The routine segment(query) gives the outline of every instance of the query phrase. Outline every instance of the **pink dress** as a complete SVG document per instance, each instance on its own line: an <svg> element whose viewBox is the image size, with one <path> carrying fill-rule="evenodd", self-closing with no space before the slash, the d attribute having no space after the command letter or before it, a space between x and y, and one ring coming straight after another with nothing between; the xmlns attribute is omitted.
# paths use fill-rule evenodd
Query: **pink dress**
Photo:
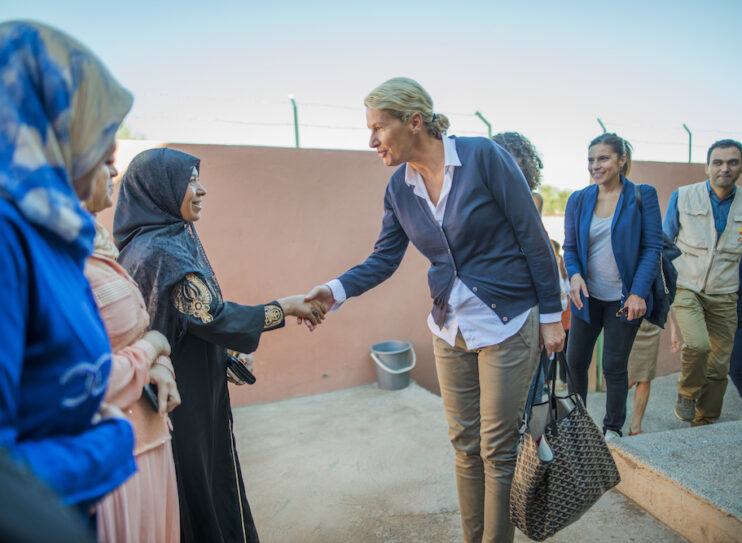
<svg viewBox="0 0 742 543"><path fill-rule="evenodd" d="M159 416L141 395L143 386L149 382L148 372L157 355L150 343L140 339L149 324L149 319L139 288L113 259L96 252L87 260L85 273L90 283L111 343L113 354L108 389L104 400L121 408L130 420L135 430L137 473L98 504L97 515L98 538L106 543L178 543L180 539L180 525L177 486L167 417ZM172 365L167 357L158 357L157 362L166 366L172 371Z"/></svg>

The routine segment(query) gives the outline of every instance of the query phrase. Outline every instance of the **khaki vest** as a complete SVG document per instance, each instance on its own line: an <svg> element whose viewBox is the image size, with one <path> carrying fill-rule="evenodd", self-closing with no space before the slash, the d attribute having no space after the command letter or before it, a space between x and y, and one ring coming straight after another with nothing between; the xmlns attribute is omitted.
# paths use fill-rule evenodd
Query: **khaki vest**
<svg viewBox="0 0 742 543"><path fill-rule="evenodd" d="M673 261L678 273L677 286L691 290L711 294L723 294L737 292L739 284L739 266L742 253L742 188L738 186L730 208L726 227L717 240L717 234L708 190L705 182L684 186L678 189L678 205L679 231L676 243L682 254Z"/></svg>

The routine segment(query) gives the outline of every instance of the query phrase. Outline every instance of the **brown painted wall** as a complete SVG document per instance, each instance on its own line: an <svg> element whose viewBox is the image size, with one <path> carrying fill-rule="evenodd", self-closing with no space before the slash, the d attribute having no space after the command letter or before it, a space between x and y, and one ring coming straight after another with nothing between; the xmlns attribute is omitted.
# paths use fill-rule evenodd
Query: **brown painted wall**
<svg viewBox="0 0 742 543"><path fill-rule="evenodd" d="M672 192L680 186L705 180L707 177L705 173L705 164L701 164L650 162L633 162L629 177L634 183L649 184L656 187L663 218L665 213L668 201ZM660 348L657 371L658 376L666 375L680 370L680 364L679 353L670 353L670 340L669 327L662 331L660 338Z"/></svg>
<svg viewBox="0 0 742 543"><path fill-rule="evenodd" d="M707 179L705 172L705 164L687 163L643 162L633 162L629 177L633 182L652 185L657 189L659 201L663 216L671 193L680 186L701 181Z"/></svg>
<svg viewBox="0 0 742 543"><path fill-rule="evenodd" d="M334 278L369 255L380 228L384 190L392 169L383 166L373 152L254 147L168 144L202 159L201 178L207 190L204 212L197 228L227 300L257 305L287 295L305 292L315 285ZM242 405L316 393L373 382L376 377L368 347L379 341L399 339L411 342L419 359L411 378L435 393L439 392L433 359L431 336L425 321L431 305L426 279L427 261L411 246L400 268L391 279L361 297L352 299L313 333L297 326L293 317L284 329L265 334L255 355L258 384L233 388L233 403ZM671 192L680 185L704 179L703 165L634 162L631 179L657 187L663 212ZM678 367L677 355L670 357L664 332L658 374L666 374ZM124 163L147 144L123 142L119 153ZM111 209L101 214L100 221L110 229L113 213Z"/></svg>

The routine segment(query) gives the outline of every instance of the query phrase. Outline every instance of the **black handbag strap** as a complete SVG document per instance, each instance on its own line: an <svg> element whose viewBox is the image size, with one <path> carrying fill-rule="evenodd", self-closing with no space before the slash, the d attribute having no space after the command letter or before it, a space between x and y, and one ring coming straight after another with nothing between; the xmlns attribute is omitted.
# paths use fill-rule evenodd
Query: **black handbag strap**
<svg viewBox="0 0 742 543"><path fill-rule="evenodd" d="M640 212L641 213L643 212L642 207L642 198L641 194L640 185L636 184L634 186L634 193L636 202Z"/></svg>
<svg viewBox="0 0 742 543"><path fill-rule="evenodd" d="M573 381L570 369L566 361L566 357L564 351L554 352L550 360L544 357L540 357L533 380L538 382L538 378L539 372L543 372L544 361L548 360L550 363L548 375L550 382L548 402L551 416L551 420L549 424L553 428L554 436L558 434L556 423L558 419L557 397L556 392L557 360L560 359L564 366L567 376L568 381ZM527 429L531 416L531 411L536 399L536 394L540 394L537 386L533 386L529 391L522 419L522 423L519 431L522 435ZM576 402L578 409L582 409L582 402Z"/></svg>
<svg viewBox="0 0 742 543"><path fill-rule="evenodd" d="M540 356L535 373L532 379L532 383L534 386L530 387L525 406L522 418L522 423L520 431L522 433L527 427L530 420L532 407L534 403L537 392L537 385L539 376L543 371L543 358Z"/></svg>

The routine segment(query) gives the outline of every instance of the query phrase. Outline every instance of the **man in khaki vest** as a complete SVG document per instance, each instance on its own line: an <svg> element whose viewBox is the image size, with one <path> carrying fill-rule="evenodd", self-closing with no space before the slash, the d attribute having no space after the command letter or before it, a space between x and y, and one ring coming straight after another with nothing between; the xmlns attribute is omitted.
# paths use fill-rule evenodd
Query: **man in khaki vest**
<svg viewBox="0 0 742 543"><path fill-rule="evenodd" d="M684 341L681 351L681 375L678 381L678 396L674 412L679 419L691 422L693 426L714 423L720 416L728 378L729 364L736 328L736 307L740 258L742 254L742 195L735 197L738 188L735 184L742 170L742 145L733 139L716 141L708 151L706 172L709 180L679 188L671 195L662 228L668 236L675 241L682 255L673 261L678 273L676 298L672 306Z"/></svg>

